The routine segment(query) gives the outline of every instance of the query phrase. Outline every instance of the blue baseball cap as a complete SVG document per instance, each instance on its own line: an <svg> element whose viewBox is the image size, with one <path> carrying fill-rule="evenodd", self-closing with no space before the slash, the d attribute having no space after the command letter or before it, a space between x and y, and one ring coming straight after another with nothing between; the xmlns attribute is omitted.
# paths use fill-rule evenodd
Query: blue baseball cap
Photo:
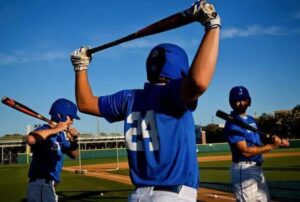
<svg viewBox="0 0 300 202"><path fill-rule="evenodd" d="M182 78L186 75L187 75L189 67L188 57L185 51L180 47L176 45L167 43L163 43L165 44L160 44L154 47L150 52L146 62L147 76L147 78L150 82L160 77L164 77L170 79L178 79Z"/></svg>

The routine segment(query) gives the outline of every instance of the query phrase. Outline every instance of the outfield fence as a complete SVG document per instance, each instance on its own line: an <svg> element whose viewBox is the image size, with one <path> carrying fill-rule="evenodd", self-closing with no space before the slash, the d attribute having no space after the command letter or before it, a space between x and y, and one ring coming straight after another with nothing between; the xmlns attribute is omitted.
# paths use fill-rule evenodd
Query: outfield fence
<svg viewBox="0 0 300 202"><path fill-rule="evenodd" d="M125 148L117 148L119 149L113 148L115 149L102 149L86 150L82 150L81 153L81 159L83 160L90 159L109 158L113 158L117 156L118 154L118 157L126 157L127 153ZM229 145L226 143L217 143L213 144L201 144L197 145L197 152L199 153L220 152L229 152L230 150ZM24 164L30 162L31 158L31 154L22 153L18 153L18 156L17 163L22 164ZM300 148L300 139L293 139L295 140L290 140L290 148ZM65 160L70 160L69 156L65 156Z"/></svg>

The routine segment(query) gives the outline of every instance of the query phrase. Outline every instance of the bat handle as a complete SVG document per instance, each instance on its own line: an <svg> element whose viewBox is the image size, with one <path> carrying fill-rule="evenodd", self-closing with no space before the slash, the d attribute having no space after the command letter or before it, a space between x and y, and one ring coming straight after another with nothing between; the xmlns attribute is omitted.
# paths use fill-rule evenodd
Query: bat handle
<svg viewBox="0 0 300 202"><path fill-rule="evenodd" d="M48 123L56 126L58 124L56 122L52 121L51 121Z"/></svg>

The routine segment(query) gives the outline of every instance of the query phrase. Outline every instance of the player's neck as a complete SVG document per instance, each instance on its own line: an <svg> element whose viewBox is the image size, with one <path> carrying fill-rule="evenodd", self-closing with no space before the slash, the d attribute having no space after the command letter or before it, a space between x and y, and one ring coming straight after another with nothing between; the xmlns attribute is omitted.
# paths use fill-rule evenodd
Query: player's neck
<svg viewBox="0 0 300 202"><path fill-rule="evenodd" d="M247 115L246 111L244 111L234 110L236 114L240 116L241 117L247 117Z"/></svg>
<svg viewBox="0 0 300 202"><path fill-rule="evenodd" d="M245 113L241 113L243 114L239 114L240 117L244 119L247 118L247 114Z"/></svg>

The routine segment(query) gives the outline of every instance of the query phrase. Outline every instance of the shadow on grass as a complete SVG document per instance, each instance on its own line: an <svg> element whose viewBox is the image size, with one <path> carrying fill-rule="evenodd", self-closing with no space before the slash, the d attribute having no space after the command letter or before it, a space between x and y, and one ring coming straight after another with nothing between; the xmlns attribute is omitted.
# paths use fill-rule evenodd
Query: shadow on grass
<svg viewBox="0 0 300 202"><path fill-rule="evenodd" d="M59 202L75 202L79 201L84 202L91 202L95 201L108 202L116 202L127 201L128 196L132 191L132 189L126 189L122 190L117 190L109 191L105 190L89 191L80 191L82 190L74 191L60 191L56 193L59 197Z"/></svg>

